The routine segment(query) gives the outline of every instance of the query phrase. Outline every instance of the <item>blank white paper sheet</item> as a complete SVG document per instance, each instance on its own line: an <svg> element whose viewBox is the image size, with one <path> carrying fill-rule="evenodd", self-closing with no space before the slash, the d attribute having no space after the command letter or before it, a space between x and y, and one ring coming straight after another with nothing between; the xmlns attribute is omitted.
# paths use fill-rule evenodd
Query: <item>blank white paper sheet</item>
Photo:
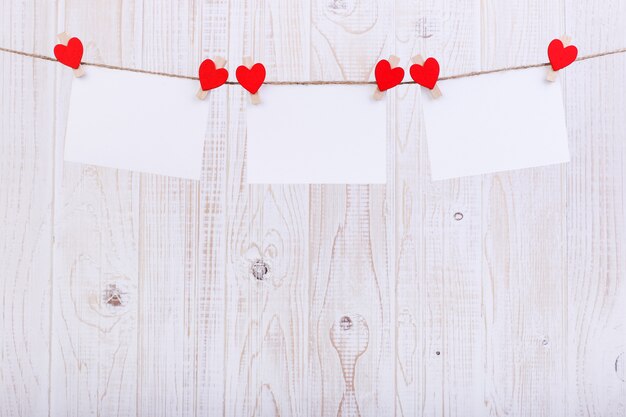
<svg viewBox="0 0 626 417"><path fill-rule="evenodd" d="M385 100L377 101L373 99L374 87L357 85L331 85L291 86L265 85L259 92L262 102L257 105L249 104L247 108L247 182L253 184L381 184L386 182L386 109Z"/></svg>
<svg viewBox="0 0 626 417"><path fill-rule="evenodd" d="M195 95L199 85L197 81L86 66L86 76L73 80L65 142L65 161L75 162L190 179L200 179L202 165L204 140L208 119L208 101L198 100Z"/></svg>
<svg viewBox="0 0 626 417"><path fill-rule="evenodd" d="M431 99L429 92L424 92L423 108L432 178L438 180L569 162L568 142L561 85L559 81L552 83L546 81L546 69L544 67L475 76L438 82L443 94L440 99Z"/></svg>

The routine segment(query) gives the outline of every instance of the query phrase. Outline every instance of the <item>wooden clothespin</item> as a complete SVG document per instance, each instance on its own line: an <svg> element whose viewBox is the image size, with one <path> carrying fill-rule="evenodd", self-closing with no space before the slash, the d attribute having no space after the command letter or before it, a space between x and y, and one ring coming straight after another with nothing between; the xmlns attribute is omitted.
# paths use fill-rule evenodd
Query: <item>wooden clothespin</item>
<svg viewBox="0 0 626 417"><path fill-rule="evenodd" d="M412 62L416 65L421 67L418 75L415 70L416 69L411 68L410 73L415 82L429 89L433 99L441 98L442 93L437 84L440 69L437 60L433 58L429 58L426 62L420 54L412 57Z"/></svg>
<svg viewBox="0 0 626 417"><path fill-rule="evenodd" d="M201 64L199 71L200 87L196 95L197 99L203 100L206 98L210 90L218 87L224 84L227 80L228 76L228 72L220 71L215 71L225 67L226 59L220 56L216 56L213 60L206 60ZM212 61L214 65L210 65Z"/></svg>
<svg viewBox="0 0 626 417"><path fill-rule="evenodd" d="M549 66L546 78L547 81L552 82L556 81L558 75L558 71L556 71L551 67L553 66ZM560 38L559 38L562 43L564 48L567 48L572 43L572 39L570 36L564 35ZM550 57L550 61L554 58ZM575 57L574 55L574 59L575 61Z"/></svg>
<svg viewBox="0 0 626 417"><path fill-rule="evenodd" d="M78 57L77 68L72 68L74 74L77 79L85 75L82 65L80 65L80 59L82 58L83 50L82 43L78 40L77 45L69 45L71 47L79 49L75 51L69 51L76 54L73 58ZM68 33L62 32L57 35L57 38L60 44L68 47L69 40L71 39ZM69 66L73 66L64 60L58 59L63 63ZM56 56L56 50L55 53Z"/></svg>
<svg viewBox="0 0 626 417"><path fill-rule="evenodd" d="M397 67L400 61L400 58L394 55L390 55L388 61L390 65L390 69ZM384 91L381 91L379 87L376 87L373 97L376 100L381 100L383 99L385 95ZM402 81L402 77L400 77L400 80L394 80L390 83L396 85ZM403 77L404 73L402 70L402 75ZM391 77L391 74L387 75Z"/></svg>

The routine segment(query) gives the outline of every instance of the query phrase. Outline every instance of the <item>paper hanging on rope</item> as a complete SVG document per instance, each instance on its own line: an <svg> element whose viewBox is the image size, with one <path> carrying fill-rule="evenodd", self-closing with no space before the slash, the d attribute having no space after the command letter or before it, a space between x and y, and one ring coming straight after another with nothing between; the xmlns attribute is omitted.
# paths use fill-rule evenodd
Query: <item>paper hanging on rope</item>
<svg viewBox="0 0 626 417"><path fill-rule="evenodd" d="M424 92L423 107L432 179L438 180L569 162L569 153L561 82L546 82L546 68L534 68L448 80L438 82L444 96L435 100Z"/></svg>
<svg viewBox="0 0 626 417"><path fill-rule="evenodd" d="M201 174L204 141L209 112L208 102L199 100L194 96L198 86L197 81L100 68L90 66L86 70L86 76L73 80L65 142L65 160L108 167L198 180Z"/></svg>
<svg viewBox="0 0 626 417"><path fill-rule="evenodd" d="M266 85L260 90L261 104L247 106L247 183L317 184L378 184L386 182L386 109L385 100L377 101L372 98L373 87L365 85L338 85L284 86Z"/></svg>

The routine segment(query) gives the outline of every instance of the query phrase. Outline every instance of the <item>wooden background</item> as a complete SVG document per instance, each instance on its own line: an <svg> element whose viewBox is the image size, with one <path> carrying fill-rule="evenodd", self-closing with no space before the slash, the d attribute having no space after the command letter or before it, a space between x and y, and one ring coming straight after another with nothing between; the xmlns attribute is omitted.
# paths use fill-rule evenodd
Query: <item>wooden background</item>
<svg viewBox="0 0 626 417"><path fill-rule="evenodd" d="M419 91L402 86L390 93L388 103L389 183L385 186L245 186L245 96L239 87L222 88L212 94L202 180L197 182L63 163L62 152L72 73L61 65L0 52L0 416L349 416L625 416L626 407L626 53L577 63L563 73L571 164L440 182L430 182ZM271 80L366 80L377 60L395 53L406 63L416 53L440 57L444 75L546 61L546 46L551 39L569 33L583 55L626 47L626 0L159 0L0 0L0 47L51 55L56 33L66 30L84 40L87 61L194 76L201 59L219 54L228 57L231 72L246 53L265 63ZM271 269L265 280L252 278L249 264L262 257Z"/></svg>

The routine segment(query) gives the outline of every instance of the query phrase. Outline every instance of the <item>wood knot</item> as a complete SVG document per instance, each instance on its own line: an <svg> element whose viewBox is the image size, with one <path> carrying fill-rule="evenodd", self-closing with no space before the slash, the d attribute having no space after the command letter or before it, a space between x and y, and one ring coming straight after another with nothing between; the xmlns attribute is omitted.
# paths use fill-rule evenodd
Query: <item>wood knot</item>
<svg viewBox="0 0 626 417"><path fill-rule="evenodd" d="M335 347L340 353L340 356L345 353L354 354L358 357L366 350L369 342L369 329L367 323L363 317L357 314L347 314L338 318L332 326L330 330L330 335L331 341Z"/></svg>
<svg viewBox="0 0 626 417"><path fill-rule="evenodd" d="M454 215L454 219L457 221L459 221L463 219L463 213L459 212L456 212Z"/></svg>
<svg viewBox="0 0 626 417"><path fill-rule="evenodd" d="M436 29L434 24L428 19L424 17L420 17L417 21L415 25L415 29L416 35L420 38L427 39L432 37Z"/></svg>
<svg viewBox="0 0 626 417"><path fill-rule="evenodd" d="M331 14L341 18L349 16L354 10L358 3L353 0L330 0L327 4L327 11Z"/></svg>
<svg viewBox="0 0 626 417"><path fill-rule="evenodd" d="M349 316L342 316L340 320L340 328L343 330L349 330L352 326L353 323Z"/></svg>
<svg viewBox="0 0 626 417"><path fill-rule="evenodd" d="M115 283L111 283L105 288L103 297L106 304L115 307L120 307L124 305L123 297L125 294Z"/></svg>
<svg viewBox="0 0 626 417"><path fill-rule="evenodd" d="M251 266L250 271L253 277L258 280L262 280L266 279L269 273L270 269L268 264L261 259L257 259L257 260L253 262Z"/></svg>

